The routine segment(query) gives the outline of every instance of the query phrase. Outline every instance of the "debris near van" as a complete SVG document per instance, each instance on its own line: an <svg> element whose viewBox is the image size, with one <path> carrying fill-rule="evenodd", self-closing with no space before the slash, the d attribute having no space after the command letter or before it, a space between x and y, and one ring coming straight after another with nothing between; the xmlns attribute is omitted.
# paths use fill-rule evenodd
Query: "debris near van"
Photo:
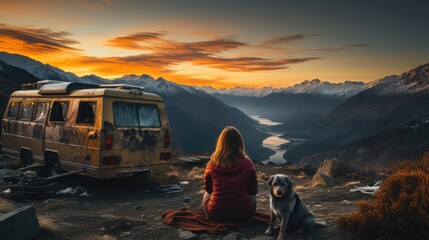
<svg viewBox="0 0 429 240"><path fill-rule="evenodd" d="M375 192L379 189L382 182L381 180L379 181L378 181L372 186L355 187L354 189L350 189L350 192L360 192L366 194L374 195Z"/></svg>
<svg viewBox="0 0 429 240"><path fill-rule="evenodd" d="M210 157L206 156L191 156L187 157L183 156L184 157L177 157L177 160L181 163L188 165L201 165L208 162L210 159Z"/></svg>
<svg viewBox="0 0 429 240"><path fill-rule="evenodd" d="M56 183L48 179L38 176L36 172L32 171L28 171L22 172L18 171L13 174L6 175L3 180L5 184L5 188L8 188L2 193L6 196L12 198L44 198L50 196L52 193L52 188Z"/></svg>
<svg viewBox="0 0 429 240"><path fill-rule="evenodd" d="M183 193L183 189L178 185L174 184L170 184L168 185L162 185L157 188L153 189L154 191L160 195L165 196L173 196L178 195Z"/></svg>
<svg viewBox="0 0 429 240"><path fill-rule="evenodd" d="M70 187L68 187L59 191L54 194L57 195L70 195L79 194L79 196L83 196L88 197L90 196L84 188L80 186L78 186L74 188Z"/></svg>

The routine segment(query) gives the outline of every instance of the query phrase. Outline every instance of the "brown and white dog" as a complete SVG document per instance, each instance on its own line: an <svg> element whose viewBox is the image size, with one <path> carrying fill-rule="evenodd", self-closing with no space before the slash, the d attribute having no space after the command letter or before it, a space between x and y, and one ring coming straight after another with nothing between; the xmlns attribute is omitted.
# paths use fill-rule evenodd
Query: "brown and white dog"
<svg viewBox="0 0 429 240"><path fill-rule="evenodd" d="M285 240L286 227L288 229L300 231L311 231L315 225L324 225L321 223L315 223L314 214L309 210L296 192L294 191L292 182L287 175L277 174L270 177L267 184L270 186L270 222L265 234L272 235L274 224L277 217L280 221L279 234L277 240Z"/></svg>

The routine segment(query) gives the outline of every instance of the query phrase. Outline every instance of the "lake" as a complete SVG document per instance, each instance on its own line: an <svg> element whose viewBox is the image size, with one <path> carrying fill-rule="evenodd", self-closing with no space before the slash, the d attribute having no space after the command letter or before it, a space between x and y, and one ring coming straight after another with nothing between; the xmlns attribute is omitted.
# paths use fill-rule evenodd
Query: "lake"
<svg viewBox="0 0 429 240"><path fill-rule="evenodd" d="M271 149L275 151L275 154L270 156L269 158L262 161L260 161L264 164L268 164L266 163L271 162L277 164L283 164L287 162L283 157L287 150L280 149L281 144L286 144L290 142L289 140L279 137L283 134L282 133L278 133L270 132L268 127L270 126L274 126L282 124L282 123L271 121L270 119L262 118L258 116L250 116L254 119L260 123L264 127L258 128L262 131L272 135L268 137L262 142L262 146Z"/></svg>

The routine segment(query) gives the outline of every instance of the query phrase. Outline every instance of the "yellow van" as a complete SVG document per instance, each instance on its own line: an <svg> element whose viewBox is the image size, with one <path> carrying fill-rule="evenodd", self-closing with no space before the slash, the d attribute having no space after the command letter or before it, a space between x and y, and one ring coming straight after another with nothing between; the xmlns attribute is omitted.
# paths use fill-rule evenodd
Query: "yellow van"
<svg viewBox="0 0 429 240"><path fill-rule="evenodd" d="M124 84L115 84L97 85L73 82L61 82L49 80L44 80L37 83L27 85L25 90L20 90L12 93L2 121L2 150L4 155L21 159L24 166L34 163L44 164L48 175L53 176L66 171L84 170L81 174L97 178L114 178L149 173L158 173L168 170L171 159L170 136L170 127L163 99L159 95L144 92L143 88Z"/></svg>

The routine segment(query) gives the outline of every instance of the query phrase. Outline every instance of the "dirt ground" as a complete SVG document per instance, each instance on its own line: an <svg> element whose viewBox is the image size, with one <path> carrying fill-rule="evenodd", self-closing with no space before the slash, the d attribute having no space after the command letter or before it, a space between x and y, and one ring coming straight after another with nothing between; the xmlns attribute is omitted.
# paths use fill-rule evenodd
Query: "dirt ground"
<svg viewBox="0 0 429 240"><path fill-rule="evenodd" d="M203 176L204 166L189 166L174 164L171 171L164 175L154 176L147 179L139 179L133 178L109 180L98 180L82 176L69 176L58 181L55 187L55 192L68 187L74 188L80 186L91 196L69 195L54 195L49 198L39 199L11 200L0 196L0 209L18 207L30 204L35 206L38 218L42 229L35 239L178 239L178 229L165 224L161 221L161 214L168 209L176 209L188 206L193 209L198 209L203 192ZM256 165L258 172L258 178L257 211L268 213L269 209L269 203L268 186L266 182L270 175L280 173L289 175L296 187L297 192L315 214L318 221L326 221L327 227L317 228L309 233L287 233L287 239L355 239L352 235L337 228L335 224L336 216L356 210L356 201L372 198L371 196L360 193L353 193L349 191L353 186L353 179L343 180L339 186L328 186L306 187L313 177L284 165ZM247 227L231 230L222 234L196 233L199 239L221 239L230 232L240 232L243 238L249 239L259 236L263 236L267 226L260 223L255 223ZM183 189L183 194L168 197L159 195L153 188L162 184L179 184ZM180 184L181 181L188 181L188 184Z"/></svg>

